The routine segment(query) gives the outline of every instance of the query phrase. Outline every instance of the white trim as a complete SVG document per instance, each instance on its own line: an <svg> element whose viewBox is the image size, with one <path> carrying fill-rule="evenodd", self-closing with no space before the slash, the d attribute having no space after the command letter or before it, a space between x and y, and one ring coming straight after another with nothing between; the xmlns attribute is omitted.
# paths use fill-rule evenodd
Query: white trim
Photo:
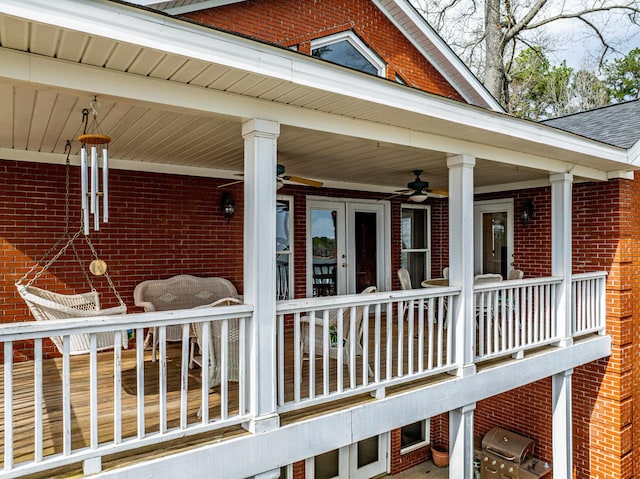
<svg viewBox="0 0 640 479"><path fill-rule="evenodd" d="M463 98L471 104L477 105L481 99L483 106L498 112L504 112L504 108L500 104L489 92L480 81L453 51L449 46L407 0L373 0L374 4L383 11L395 26L431 64L456 90ZM407 24L415 25L428 43L433 46L440 57L429 52L418 38L408 32ZM393 15L388 7L390 3L398 7L402 13L402 19L397 14ZM443 63L450 66L458 73L459 77L455 77L445 70ZM477 96L475 97L465 88L465 83Z"/></svg>
<svg viewBox="0 0 640 479"><path fill-rule="evenodd" d="M313 57L313 50L326 46L345 41L351 44L377 71L378 76L382 77L386 77L386 64L382 58L370 47L363 42L351 29L338 33L315 39L311 41L311 53Z"/></svg>
<svg viewBox="0 0 640 479"><path fill-rule="evenodd" d="M205 9L218 7L235 3L239 3L239 0L210 0L206 1L202 1L193 3L194 4L180 6L178 7L173 7L165 9L160 9L167 13L173 15L177 15L201 10ZM157 3L165 3L166 0L162 2L154 2Z"/></svg>

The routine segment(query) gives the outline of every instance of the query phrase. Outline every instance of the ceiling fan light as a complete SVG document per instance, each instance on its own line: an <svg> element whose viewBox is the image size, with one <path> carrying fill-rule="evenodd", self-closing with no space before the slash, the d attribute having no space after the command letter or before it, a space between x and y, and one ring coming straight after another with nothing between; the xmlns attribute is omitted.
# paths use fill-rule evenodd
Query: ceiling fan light
<svg viewBox="0 0 640 479"><path fill-rule="evenodd" d="M408 199L413 202L418 203L424 202L428 197L428 196L425 192L421 191L416 191L409 196Z"/></svg>
<svg viewBox="0 0 640 479"><path fill-rule="evenodd" d="M280 190L284 185L284 181L282 179L278 178L276 180L276 190Z"/></svg>

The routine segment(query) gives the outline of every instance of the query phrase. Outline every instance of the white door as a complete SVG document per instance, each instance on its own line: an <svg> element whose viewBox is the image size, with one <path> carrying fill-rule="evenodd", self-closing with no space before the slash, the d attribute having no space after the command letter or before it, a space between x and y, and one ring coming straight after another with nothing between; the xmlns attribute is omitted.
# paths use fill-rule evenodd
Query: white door
<svg viewBox="0 0 640 479"><path fill-rule="evenodd" d="M506 279L513 268L513 200L505 200L476 202L474 206L474 264L474 274L499 273Z"/></svg>
<svg viewBox="0 0 640 479"><path fill-rule="evenodd" d="M388 232L388 206L378 203L346 200L342 201L308 200L307 207L307 292L309 297L351 294L359 292L369 286L376 285L380 291L388 289L389 243Z"/></svg>
<svg viewBox="0 0 640 479"><path fill-rule="evenodd" d="M371 437L354 444L307 459L305 466L305 478L310 479L369 479L386 473L388 469L388 447L389 437L387 433L377 436Z"/></svg>

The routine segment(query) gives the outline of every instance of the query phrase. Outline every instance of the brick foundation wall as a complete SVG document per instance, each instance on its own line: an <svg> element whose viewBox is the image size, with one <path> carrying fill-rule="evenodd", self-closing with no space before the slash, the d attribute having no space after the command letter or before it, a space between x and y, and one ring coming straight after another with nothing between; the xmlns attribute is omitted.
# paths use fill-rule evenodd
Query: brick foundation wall
<svg viewBox="0 0 640 479"><path fill-rule="evenodd" d="M441 75L373 3L367 0L324 0L320 2L312 0L250 0L191 13L183 16L196 22L286 47L295 47L299 53L311 54L311 41L337 33L352 30L373 50L386 62L386 77L395 82L397 74L409 85L428 92L463 101L461 97Z"/></svg>

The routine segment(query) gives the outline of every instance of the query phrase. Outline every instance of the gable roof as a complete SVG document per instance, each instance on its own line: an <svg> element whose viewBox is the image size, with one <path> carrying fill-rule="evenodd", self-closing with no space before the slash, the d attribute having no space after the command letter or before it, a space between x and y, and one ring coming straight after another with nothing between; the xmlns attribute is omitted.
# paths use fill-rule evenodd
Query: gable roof
<svg viewBox="0 0 640 479"><path fill-rule="evenodd" d="M542 121L544 124L608 144L628 149L635 145L640 139L640 99L611 105L600 108Z"/></svg>
<svg viewBox="0 0 640 479"><path fill-rule="evenodd" d="M430 26L422 15L412 6L408 0L371 0L387 17L395 26L468 103L496 111L504 112L503 108L478 79L435 30ZM168 1L148 0L128 0L128 3L142 6L161 11L170 15L179 15L200 10L238 3L245 0L172 0Z"/></svg>

